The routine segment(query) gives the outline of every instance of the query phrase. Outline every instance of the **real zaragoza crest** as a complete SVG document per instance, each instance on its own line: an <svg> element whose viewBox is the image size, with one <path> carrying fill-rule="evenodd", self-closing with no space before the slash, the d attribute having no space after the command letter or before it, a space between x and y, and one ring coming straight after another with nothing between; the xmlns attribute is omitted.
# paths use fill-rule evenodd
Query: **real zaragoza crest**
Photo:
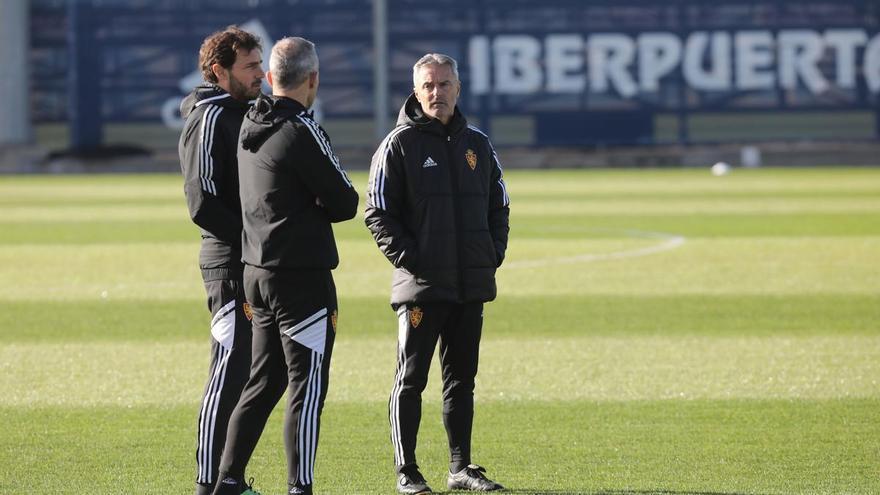
<svg viewBox="0 0 880 495"><path fill-rule="evenodd" d="M466 152L465 157L469 166L472 170L474 170L477 164L477 156L473 150L469 148Z"/></svg>
<svg viewBox="0 0 880 495"><path fill-rule="evenodd" d="M410 311L410 322L413 328L418 327L423 317L423 313L420 307L413 307Z"/></svg>
<svg viewBox="0 0 880 495"><path fill-rule="evenodd" d="M242 307L244 314L249 321L251 321L253 317L253 312L251 306L248 302L244 302L242 306Z"/></svg>

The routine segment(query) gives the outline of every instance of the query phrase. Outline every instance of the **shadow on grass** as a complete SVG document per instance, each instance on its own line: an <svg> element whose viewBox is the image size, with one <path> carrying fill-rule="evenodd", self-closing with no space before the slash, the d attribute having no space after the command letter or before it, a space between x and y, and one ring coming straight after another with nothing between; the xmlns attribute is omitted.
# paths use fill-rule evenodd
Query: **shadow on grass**
<svg viewBox="0 0 880 495"><path fill-rule="evenodd" d="M758 495L756 494L748 494L741 492L690 491L660 490L605 490L583 491L557 490L525 489L506 489L497 493L502 494L529 495ZM461 492L447 491L438 493L452 494Z"/></svg>

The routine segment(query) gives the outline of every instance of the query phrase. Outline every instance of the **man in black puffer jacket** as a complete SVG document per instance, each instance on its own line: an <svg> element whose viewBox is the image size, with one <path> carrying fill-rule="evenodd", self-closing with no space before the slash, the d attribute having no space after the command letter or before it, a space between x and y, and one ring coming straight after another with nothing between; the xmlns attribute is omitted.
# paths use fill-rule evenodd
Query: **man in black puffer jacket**
<svg viewBox="0 0 880 495"><path fill-rule="evenodd" d="M336 291L331 272L339 261L331 224L352 218L357 211L358 195L332 149L329 138L307 110L315 100L319 80L317 55L313 43L301 38L285 38L276 43L271 53L268 77L274 96L259 98L242 123L238 159L243 222L242 254L245 294L253 312L253 361L250 378L231 417L227 442L220 465L220 478L215 495L251 493L244 481L245 468L272 410L287 388L288 400L284 429L290 494L311 494L321 414L327 392L330 363L337 321Z"/></svg>
<svg viewBox="0 0 880 495"><path fill-rule="evenodd" d="M381 251L394 266L391 302L399 317L398 371L388 406L397 473L397 488L400 493L415 494L431 492L414 458L421 413L421 394L426 384L432 354L439 338L443 380L443 418L448 438L450 458L447 488L488 491L502 488L483 474L485 470L471 462L471 435L473 419L473 390L477 369L484 303L496 297L495 271L504 259L508 238L509 201L498 157L485 133L468 124L456 105L460 90L456 60L441 54L427 54L414 65L414 92L401 109L397 127L384 139L372 159L365 220Z"/></svg>

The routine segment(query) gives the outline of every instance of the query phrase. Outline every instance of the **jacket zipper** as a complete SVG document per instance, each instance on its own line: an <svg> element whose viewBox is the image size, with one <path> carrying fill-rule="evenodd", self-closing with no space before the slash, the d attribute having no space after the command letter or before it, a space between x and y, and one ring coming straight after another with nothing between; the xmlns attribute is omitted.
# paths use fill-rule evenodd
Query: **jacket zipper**
<svg viewBox="0 0 880 495"><path fill-rule="evenodd" d="M462 233L459 227L462 225L462 216L461 207L458 196L459 172L454 154L454 148L451 135L447 135L447 154L450 166L450 174L451 188L454 212L454 230L456 238L457 264L458 279L457 296L459 302L464 302L464 297L465 289L464 284L463 249L461 237Z"/></svg>

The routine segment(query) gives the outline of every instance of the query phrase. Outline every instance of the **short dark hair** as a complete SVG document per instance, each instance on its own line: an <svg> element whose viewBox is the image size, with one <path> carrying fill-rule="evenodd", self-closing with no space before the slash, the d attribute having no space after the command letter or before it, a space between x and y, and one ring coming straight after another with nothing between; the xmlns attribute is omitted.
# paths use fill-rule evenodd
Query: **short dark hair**
<svg viewBox="0 0 880 495"><path fill-rule="evenodd" d="M204 40L201 46L199 54L199 66L205 80L212 83L217 83L218 79L211 69L212 65L219 64L226 69L230 69L235 62L237 54L237 50L241 49L247 52L257 49L262 50L260 39L256 36L234 25L230 25L223 30L213 33Z"/></svg>

